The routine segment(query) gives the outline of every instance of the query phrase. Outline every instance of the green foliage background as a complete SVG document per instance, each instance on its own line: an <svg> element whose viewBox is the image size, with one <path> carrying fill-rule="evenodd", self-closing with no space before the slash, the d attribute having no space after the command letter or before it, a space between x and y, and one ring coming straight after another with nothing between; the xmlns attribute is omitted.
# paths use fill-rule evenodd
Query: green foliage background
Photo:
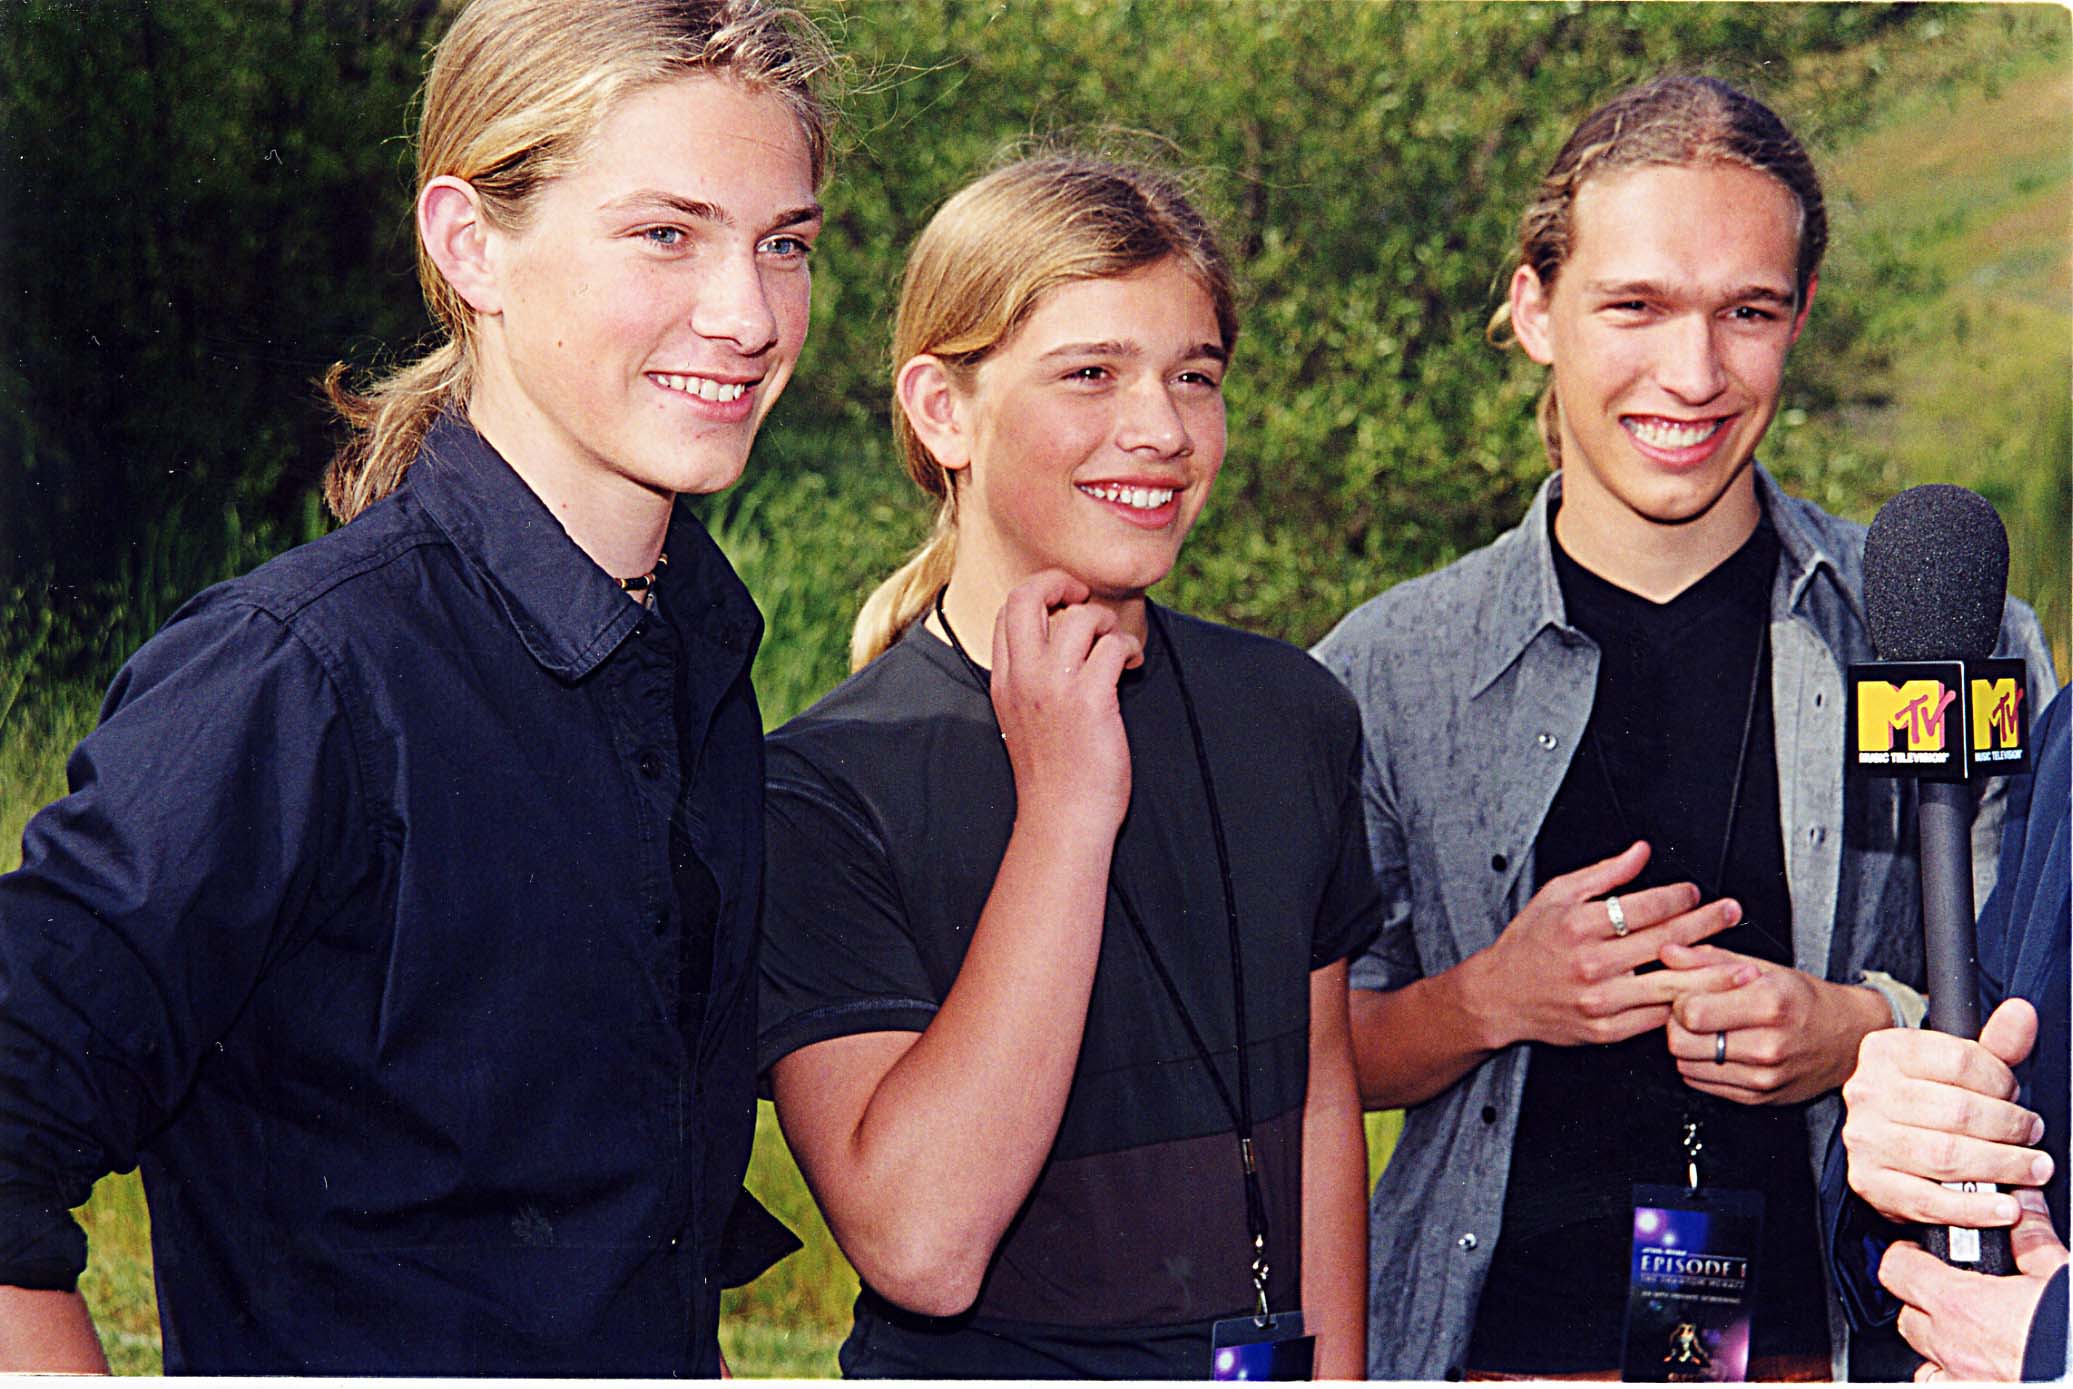
<svg viewBox="0 0 2073 1389"><path fill-rule="evenodd" d="M1514 521L1545 470L1530 424L1538 371L1484 343L1522 199L1575 117L1622 84L1671 67L1723 75L1773 102L1807 139L1829 180L1834 248L1764 458L1800 492L1859 519L1914 481L1966 481L2001 505L2014 541L2013 588L2043 610L2064 669L2068 610L2068 232L2073 105L2063 8L1851 5L1381 4L1350 0L863 0L817 12L854 60L806 357L741 486L702 505L770 619L757 679L774 722L837 682L857 602L923 533L928 518L890 460L885 401L887 320L906 244L942 199L1013 141L1069 133L1181 165L1225 229L1246 294L1246 327L1227 389L1232 450L1216 497L1162 596L1177 605L1306 644L1373 591L1463 553ZM133 6L11 0L0 8L0 689L0 867L11 863L25 818L63 790L62 764L114 667L191 593L323 528L313 491L333 435L313 381L334 359L367 366L407 355L427 326L411 269L408 107L444 8L431 0L174 0ZM751 1184L813 1238L809 1251L729 1300L730 1353L746 1371L827 1374L854 1288L772 1130ZM92 1296L120 1367L157 1365L142 1214L131 1178L95 1197Z"/></svg>

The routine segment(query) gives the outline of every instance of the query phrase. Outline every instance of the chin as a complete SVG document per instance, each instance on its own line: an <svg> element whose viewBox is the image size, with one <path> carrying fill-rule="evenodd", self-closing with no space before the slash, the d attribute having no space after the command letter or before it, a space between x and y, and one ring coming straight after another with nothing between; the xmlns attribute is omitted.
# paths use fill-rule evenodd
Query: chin
<svg viewBox="0 0 2073 1389"><path fill-rule="evenodd" d="M681 495L707 495L723 491L738 482L745 472L746 456L713 459L687 458L680 454L675 457L658 461L654 466L642 469L635 475L638 480L657 491Z"/></svg>

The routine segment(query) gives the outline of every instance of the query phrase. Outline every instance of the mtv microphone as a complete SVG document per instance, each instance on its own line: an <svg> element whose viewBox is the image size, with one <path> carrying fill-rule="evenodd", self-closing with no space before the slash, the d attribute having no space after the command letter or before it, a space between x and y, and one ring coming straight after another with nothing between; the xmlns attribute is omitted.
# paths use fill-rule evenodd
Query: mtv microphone
<svg viewBox="0 0 2073 1389"><path fill-rule="evenodd" d="M1973 776L2019 770L2027 740L2021 732L2000 733L2017 720L2024 684L2020 662L1993 661L2005 603L2009 551L2005 527L1990 502L1963 487L1936 483L1903 491L1881 508L1867 535L1864 556L1864 598L1870 634L1881 665L1852 668L1852 736L1859 767L1877 774L1918 776L1920 866L1929 1027L1970 1039L1978 1036L1977 955L1971 832ZM1987 1273L2014 1273L2006 1231L1933 1226L1925 1231L1928 1248L1948 1263ZM1883 730L1891 741L1908 736L1907 752L1885 749L1887 764L1867 763L1867 747Z"/></svg>

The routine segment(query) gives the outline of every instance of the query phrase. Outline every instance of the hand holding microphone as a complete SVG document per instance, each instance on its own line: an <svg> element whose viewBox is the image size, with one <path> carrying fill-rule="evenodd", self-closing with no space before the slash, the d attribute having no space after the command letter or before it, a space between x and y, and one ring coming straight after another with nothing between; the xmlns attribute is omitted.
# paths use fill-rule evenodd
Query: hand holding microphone
<svg viewBox="0 0 2073 1389"><path fill-rule="evenodd" d="M1903 492L1883 507L1866 537L1864 593L1868 628L1882 665L1852 668L1853 763L1876 771L1882 750L1897 776L1942 757L1938 769L1918 771L1920 862L1930 1028L1947 1036L1872 1036L1861 1050L1858 1072L1845 1088L1851 1185L1882 1211L1938 1220L1925 1229L1925 1245L1946 1262L1993 1275L2017 1271L2004 1229L2014 1221L2013 1200L1990 1189L2009 1179L2010 1147L2033 1141L2027 1114L2012 1104L2016 1088L2008 1067L2029 1052L2036 1021L2004 1006L1984 1035L1979 1028L1971 833L1973 794L1969 776L1995 767L1975 765L1977 675L1992 658L2006 605L2007 532L1989 502L1962 488L1932 484ZM1869 734L1891 745L1904 728L1904 751L1865 747ZM1926 1197L1931 1182L1944 1183L1946 1200ZM2035 1160L2023 1163L2019 1182L2034 1176Z"/></svg>

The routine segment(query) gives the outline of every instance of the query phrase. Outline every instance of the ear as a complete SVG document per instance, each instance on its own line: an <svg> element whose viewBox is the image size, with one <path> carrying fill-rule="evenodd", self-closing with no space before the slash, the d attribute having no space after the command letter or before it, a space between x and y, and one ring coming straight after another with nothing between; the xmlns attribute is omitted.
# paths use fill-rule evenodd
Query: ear
<svg viewBox="0 0 2073 1389"><path fill-rule="evenodd" d="M1529 358L1540 365L1551 365L1553 358L1549 330L1549 303L1550 293L1532 267L1522 264L1515 272L1509 289L1510 323L1514 335Z"/></svg>
<svg viewBox="0 0 2073 1389"><path fill-rule="evenodd" d="M895 376L895 397L912 430L941 466L955 473L971 465L969 428L960 393L943 361L927 353L907 360Z"/></svg>
<svg viewBox="0 0 2073 1389"><path fill-rule="evenodd" d="M484 215L478 193L465 180L443 175L430 180L419 194L416 210L418 232L425 249L447 283L478 313L495 314L501 311L501 295L492 252L495 235Z"/></svg>
<svg viewBox="0 0 2073 1389"><path fill-rule="evenodd" d="M1804 296L1793 321L1790 343L1795 344L1804 328L1818 287L1819 280L1817 274L1809 277Z"/></svg>

